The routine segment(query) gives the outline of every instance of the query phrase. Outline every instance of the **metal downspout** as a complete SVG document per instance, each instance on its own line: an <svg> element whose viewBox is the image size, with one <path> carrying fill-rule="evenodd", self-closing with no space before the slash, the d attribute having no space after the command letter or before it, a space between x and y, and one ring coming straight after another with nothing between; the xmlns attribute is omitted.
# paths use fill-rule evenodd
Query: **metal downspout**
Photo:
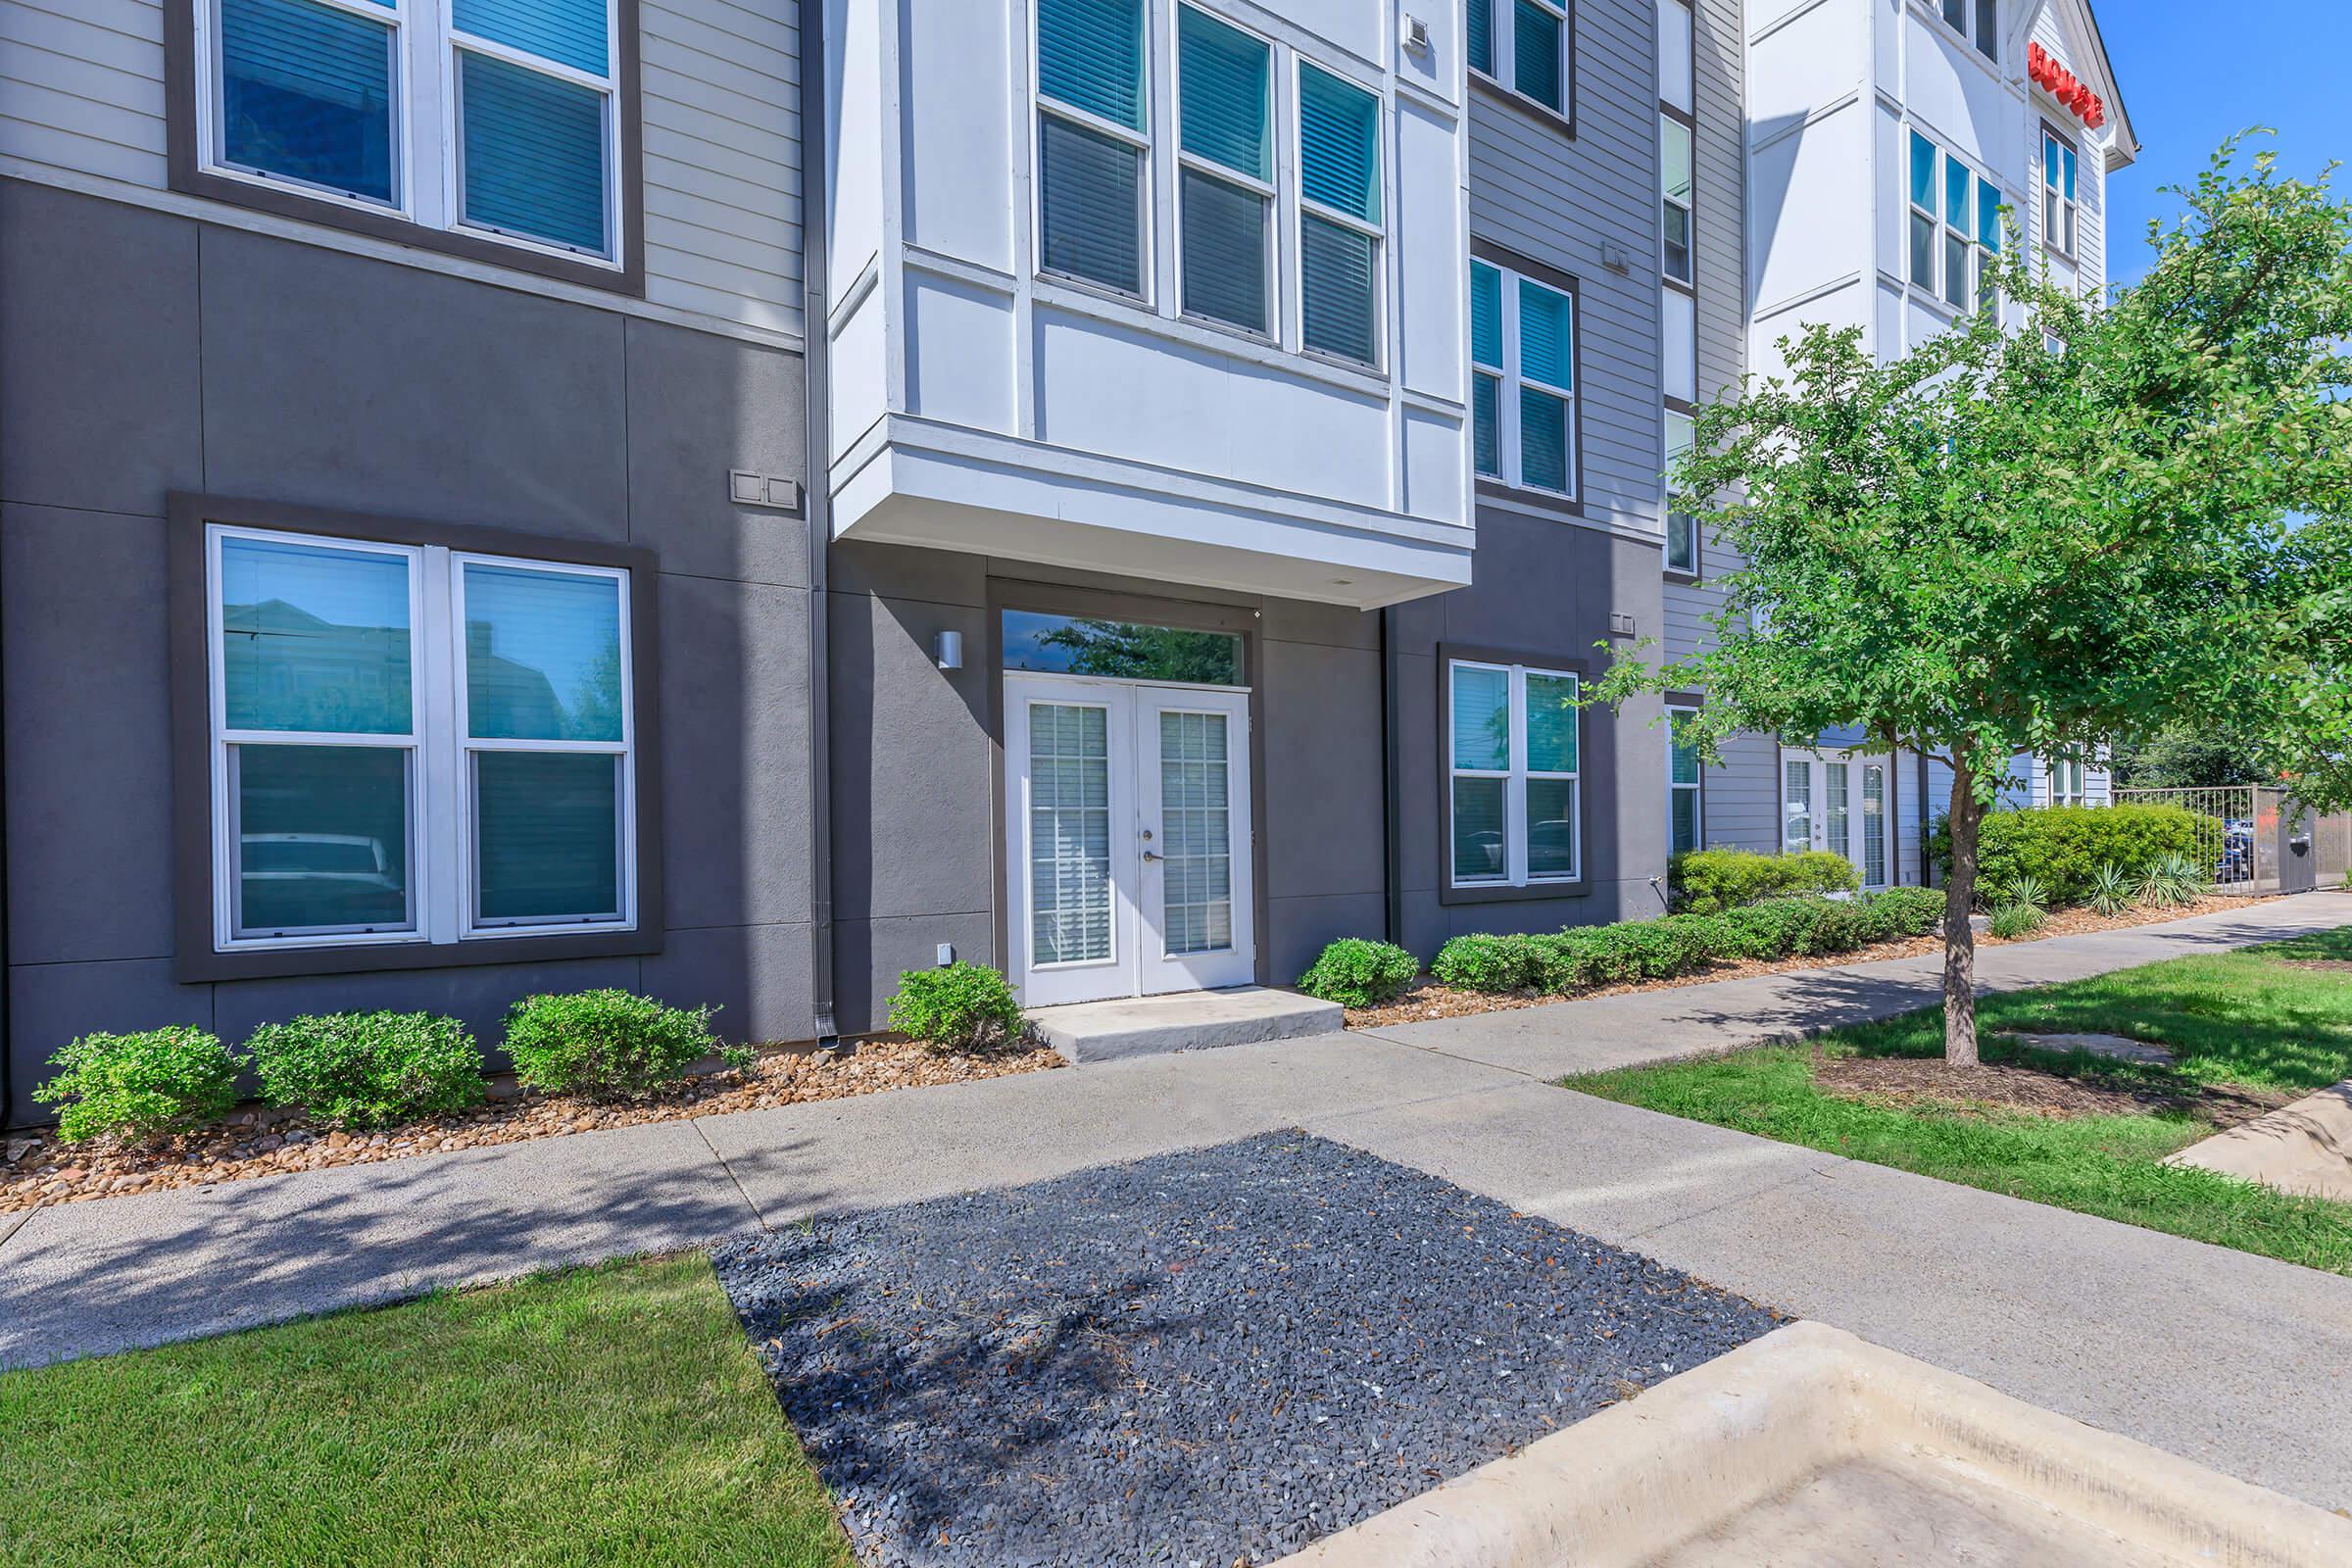
<svg viewBox="0 0 2352 1568"><path fill-rule="evenodd" d="M802 211L804 277L805 458L804 513L808 535L809 591L808 667L808 672L811 994L814 1034L827 1044L837 1036L833 916L828 554L830 533L828 368L829 364L827 68L823 0L800 0Z"/></svg>

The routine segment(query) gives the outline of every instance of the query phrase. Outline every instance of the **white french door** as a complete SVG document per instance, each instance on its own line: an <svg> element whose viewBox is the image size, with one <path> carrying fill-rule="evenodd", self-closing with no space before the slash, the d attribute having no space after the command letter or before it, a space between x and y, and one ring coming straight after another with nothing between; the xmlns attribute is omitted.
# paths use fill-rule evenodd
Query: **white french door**
<svg viewBox="0 0 2352 1568"><path fill-rule="evenodd" d="M1022 672L1004 677L1004 741L1010 976L1030 1006L1246 984L1254 978L1247 691Z"/></svg>
<svg viewBox="0 0 2352 1568"><path fill-rule="evenodd" d="M1866 889L1884 888L1890 883L1892 807L1890 760L1883 755L1859 755L1840 750L1807 751L1783 749L1784 852L1793 854L1811 850L1833 851L1851 860Z"/></svg>

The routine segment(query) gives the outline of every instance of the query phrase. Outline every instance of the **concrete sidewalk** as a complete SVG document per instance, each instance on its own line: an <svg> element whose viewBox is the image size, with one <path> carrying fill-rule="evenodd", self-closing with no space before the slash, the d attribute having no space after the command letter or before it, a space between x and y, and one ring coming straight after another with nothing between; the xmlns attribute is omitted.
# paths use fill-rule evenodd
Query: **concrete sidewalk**
<svg viewBox="0 0 2352 1568"><path fill-rule="evenodd" d="M1901 960L1534 1008L1360 1035L1173 1055L41 1209L0 1245L0 1365L28 1364L205 1334L569 1262L692 1245L760 1225L1028 1180L1294 1125L1355 1146L1640 1250L1787 1311L1821 1319L2042 1404L2329 1507L2352 1506L2352 1281L1569 1094L1539 1081L1580 1068L1733 1048L1932 1001L1933 962ZM2352 896L2317 895L2165 927L2010 948L1984 956L1988 987L2038 983L2352 922Z"/></svg>

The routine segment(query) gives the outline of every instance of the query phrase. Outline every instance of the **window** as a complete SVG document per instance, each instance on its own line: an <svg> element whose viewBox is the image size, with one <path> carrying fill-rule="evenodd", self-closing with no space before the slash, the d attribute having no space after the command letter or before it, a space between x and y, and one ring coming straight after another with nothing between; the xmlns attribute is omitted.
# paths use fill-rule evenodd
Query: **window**
<svg viewBox="0 0 2352 1568"><path fill-rule="evenodd" d="M1660 111L1662 269L1665 277L1688 285L1693 281L1692 127L1666 112Z"/></svg>
<svg viewBox="0 0 2352 1568"><path fill-rule="evenodd" d="M2081 807L2088 804L2085 764L2082 760L2062 760L2049 763L2050 805L2054 807Z"/></svg>
<svg viewBox="0 0 2352 1568"><path fill-rule="evenodd" d="M1998 254L2000 196L1996 186L1916 130L1910 135L1908 264L1910 281L1962 313L1981 301L1988 310L1994 302L1983 296L1982 283Z"/></svg>
<svg viewBox="0 0 2352 1568"><path fill-rule="evenodd" d="M1574 496L1576 475L1575 353L1575 295L1480 260L1471 263L1474 456L1478 472L1515 487Z"/></svg>
<svg viewBox="0 0 2352 1568"><path fill-rule="evenodd" d="M1180 269L1183 312L1262 335L1270 333L1273 188L1271 162L1271 49L1269 44L1188 6L1180 8L1178 92L1180 193Z"/></svg>
<svg viewBox="0 0 2352 1568"><path fill-rule="evenodd" d="M1660 74L1660 103L1688 117L1694 113L1694 21L1690 0L1657 0L1657 51Z"/></svg>
<svg viewBox="0 0 2352 1568"><path fill-rule="evenodd" d="M1575 880L1579 872L1578 675L1521 665L1455 660L1448 662L1449 762L1449 880L1452 886L1515 886Z"/></svg>
<svg viewBox="0 0 2352 1568"><path fill-rule="evenodd" d="M371 0L181 0L196 6L197 161L205 174L409 220L431 229L480 236L550 254L616 266L619 249L619 0L453 0L445 7L393 5Z"/></svg>
<svg viewBox="0 0 2352 1568"><path fill-rule="evenodd" d="M1997 0L1942 0L1941 12L1945 23L1971 41L1984 57L1997 62L1999 55Z"/></svg>
<svg viewBox="0 0 2352 1568"><path fill-rule="evenodd" d="M1570 32L1565 5L1550 0L1468 0L1469 61L1472 70L1563 118L1569 115Z"/></svg>
<svg viewBox="0 0 2352 1568"><path fill-rule="evenodd" d="M1137 296L1144 294L1150 142L1143 0L1039 0L1037 46L1040 265L1045 270Z"/></svg>
<svg viewBox="0 0 2352 1568"><path fill-rule="evenodd" d="M416 943L633 927L636 902L634 730L629 571L215 525L206 533L215 950Z"/></svg>
<svg viewBox="0 0 2352 1568"><path fill-rule="evenodd" d="M1301 61L1298 72L1300 335L1303 347L1372 366L1378 362L1382 220L1379 98L1334 74Z"/></svg>
<svg viewBox="0 0 2352 1568"><path fill-rule="evenodd" d="M1669 737L1670 855L1699 851L1703 841L1702 793L1702 770L1696 747L1685 741L1681 721L1696 715L1693 709L1670 706L1667 710L1671 726Z"/></svg>
<svg viewBox="0 0 2352 1568"><path fill-rule="evenodd" d="M1700 568L1696 517L1672 508L1672 475L1676 465L1694 445L1694 423L1691 416L1669 408L1664 413L1664 439L1669 487L1665 556L1665 567L1670 572L1695 576Z"/></svg>
<svg viewBox="0 0 2352 1568"><path fill-rule="evenodd" d="M2043 177L2042 239L2045 247L2071 260L2077 253L2079 215L2077 196L2077 153L2074 146L2046 127L2043 136Z"/></svg>
<svg viewBox="0 0 2352 1568"><path fill-rule="evenodd" d="M1883 763L1867 762L1862 765L1863 882L1868 889L1887 886L1886 769Z"/></svg>

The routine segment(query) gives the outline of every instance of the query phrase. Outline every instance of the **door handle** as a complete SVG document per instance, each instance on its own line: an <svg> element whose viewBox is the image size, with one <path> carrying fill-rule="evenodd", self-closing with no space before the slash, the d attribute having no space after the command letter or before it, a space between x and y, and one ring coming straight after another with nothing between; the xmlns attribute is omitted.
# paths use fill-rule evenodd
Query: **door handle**
<svg viewBox="0 0 2352 1568"><path fill-rule="evenodd" d="M1147 861L1159 861L1164 858L1159 853L1150 850L1144 850L1141 858Z"/></svg>

